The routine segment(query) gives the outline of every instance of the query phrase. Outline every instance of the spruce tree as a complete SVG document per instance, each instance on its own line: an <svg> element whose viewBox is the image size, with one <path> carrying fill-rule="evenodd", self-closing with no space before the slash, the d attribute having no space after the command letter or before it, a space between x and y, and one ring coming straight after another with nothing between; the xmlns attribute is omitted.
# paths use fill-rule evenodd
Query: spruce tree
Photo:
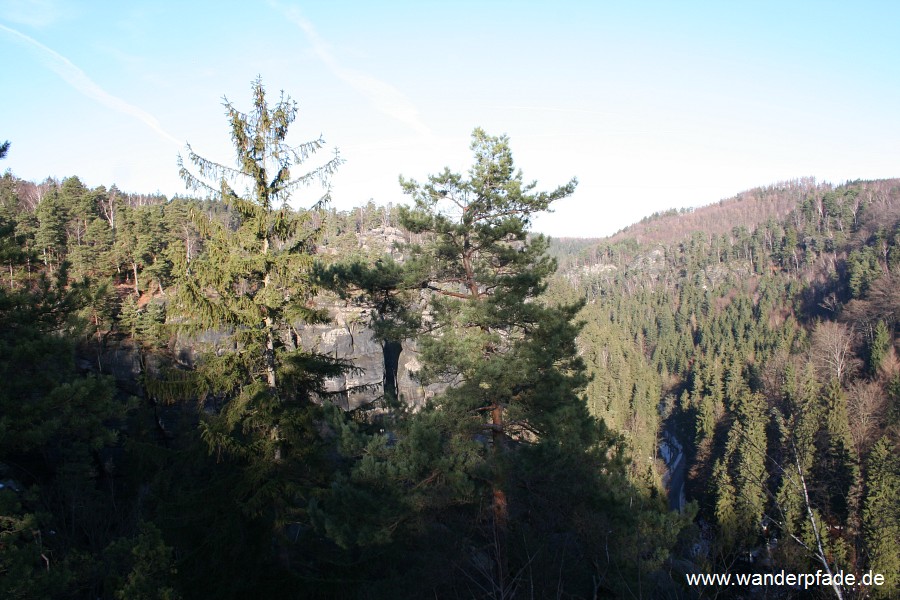
<svg viewBox="0 0 900 600"><path fill-rule="evenodd" d="M735 502L738 514L738 525L736 533L745 541L756 539L766 506L766 483L767 475L765 462L767 445L766 434L766 409L765 400L758 394L745 392L737 399L735 410L737 418L729 434L728 446L734 448L734 456L732 460L733 478L735 489Z"/></svg>
<svg viewBox="0 0 900 600"><path fill-rule="evenodd" d="M885 576L885 584L872 590L874 597L879 598L895 597L900 591L900 549L897 544L900 539L900 459L897 454L897 448L886 435L877 442L869 456L868 463L868 491L866 496L863 514L864 518L864 537L869 556L869 568Z"/></svg>
<svg viewBox="0 0 900 600"><path fill-rule="evenodd" d="M325 184L341 161L337 154L301 175L294 175L294 167L306 166L324 145L322 138L293 147L285 141L297 113L297 104L284 94L271 107L260 79L253 82L253 109L245 114L226 99L225 106L236 154L236 167L225 166L199 156L188 146L188 160L196 169L196 174L179 158L181 175L190 189L204 191L228 208L225 220L194 211L193 216L204 243L204 252L193 258L180 254L174 269L181 271L174 314L181 313L181 329L198 334L211 332L221 340L202 358L189 386L181 373L150 384L157 393L171 395L173 390L195 394L215 407L201 421L201 435L212 453L220 459L231 458L244 468L244 478L235 494L249 515L273 514L276 525L288 509L295 510L297 489L315 479L314 459L321 441L313 426L312 392L324 390L324 378L338 374L344 369L339 362L298 350L296 328L300 324L325 320L322 311L312 307L311 299L316 291L310 276L318 230L310 226L311 211L294 211L288 204L293 192L314 182Z"/></svg>
<svg viewBox="0 0 900 600"><path fill-rule="evenodd" d="M810 564L812 548L816 546L815 537L816 533L812 528L808 509L814 510L816 506L809 506L809 498L804 488L807 481L812 482L812 474L817 458L816 442L824 425L825 416L820 396L821 391L811 364L807 364L805 369L799 373L791 365L786 369L784 390L787 414L777 416L782 448L783 463L777 466L777 471L781 478L775 505L784 538L779 552L788 563L799 568Z"/></svg>
<svg viewBox="0 0 900 600"><path fill-rule="evenodd" d="M827 492L827 505L832 513L845 523L851 507L848 501L851 489L859 474L858 457L856 457L851 437L847 409L846 395L836 379L832 379L824 388L825 428L826 437L820 462L816 466L813 471L823 483ZM826 506L826 500L821 503Z"/></svg>
<svg viewBox="0 0 900 600"><path fill-rule="evenodd" d="M869 363L868 365L870 374L876 375L879 369L888 355L891 347L891 333L883 320L879 320L876 325L873 334L869 347Z"/></svg>

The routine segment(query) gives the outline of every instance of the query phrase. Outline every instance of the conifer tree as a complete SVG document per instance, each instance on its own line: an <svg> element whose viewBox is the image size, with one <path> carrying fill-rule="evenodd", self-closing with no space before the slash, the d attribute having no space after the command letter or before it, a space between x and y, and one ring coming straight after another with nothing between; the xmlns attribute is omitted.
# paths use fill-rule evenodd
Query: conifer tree
<svg viewBox="0 0 900 600"><path fill-rule="evenodd" d="M38 219L38 227L35 233L35 243L40 250L42 260L52 274L54 270L58 269L66 254L66 244L67 240L66 231L67 212L59 197L58 192L55 188L43 197L35 212Z"/></svg>
<svg viewBox="0 0 900 600"><path fill-rule="evenodd" d="M382 257L369 266L358 259L345 263L334 264L326 268L318 266L316 276L323 286L335 291L343 298L352 299L358 305L370 308L369 326L382 347L384 372L382 384L383 398L388 406L400 400L397 378L399 369L399 359L403 349L403 342L413 337L420 324L421 317L414 305L413 297L418 291L409 270L405 270L403 266L389 257Z"/></svg>
<svg viewBox="0 0 900 600"><path fill-rule="evenodd" d="M873 338L870 343L869 348L869 362L868 366L870 374L875 375L888 355L891 345L891 335L887 326L883 320L879 320L876 325L873 334Z"/></svg>
<svg viewBox="0 0 900 600"><path fill-rule="evenodd" d="M431 291L431 312L426 318L427 334L420 339L424 380L449 382L452 387L431 404L437 415L455 420L456 435L471 440L489 434L480 474L475 481L488 481L496 559L492 582L504 591L511 580L505 539L511 527L521 532L564 530L566 518L557 516L540 525L517 521L517 509L544 515L557 510L569 515L567 490L595 509L608 449L613 440L589 413L580 393L586 384L585 367L573 343L580 327L572 323L580 305L551 307L538 300L557 264L547 254L548 240L528 232L533 216L574 192L576 179L549 192L536 192L536 182L526 183L514 164L507 137L493 137L476 128L471 143L475 161L467 176L446 170L422 183L400 178L405 192L414 198L414 208L401 208L400 223L427 241L413 248L410 270L418 272L419 287ZM533 494L515 494L514 489L531 489ZM617 476L624 476L624 470L613 469Z"/></svg>
<svg viewBox="0 0 900 600"><path fill-rule="evenodd" d="M545 280L555 269L555 263L546 256L547 242L541 235L528 240L527 232L533 214L549 209L551 203L574 193L576 179L550 192L534 192L537 182L525 183L521 171L515 170L508 138L488 136L482 129L475 129L471 145L476 160L467 178L446 169L423 184L400 177L404 192L412 197L416 205L412 210L401 208L401 223L412 232L429 236L429 243L414 253L421 257L422 287L434 292L434 329L441 334L423 339L424 375L465 383L469 411L489 415L493 452L499 456L509 432L503 412L520 393L521 383L509 380L513 372L504 364L526 332L534 331L540 324L539 306L531 301L545 288ZM495 484L493 492L494 516L501 525L507 518L504 486Z"/></svg>
<svg viewBox="0 0 900 600"><path fill-rule="evenodd" d="M448 384L419 411L406 414L389 425L390 430L366 437L356 423L340 422L340 450L351 466L311 508L316 526L342 547L395 557L388 568L378 567L376 577L394 577L413 596L467 596L482 592L492 597L511 597L528 586L535 597L555 596L563 586L587 597L596 592L600 581L611 588L658 566L669 545L680 525L664 514L665 504L647 498L628 482L619 439L589 413L581 394L587 383L586 370L574 341L581 327L574 317L582 305L548 305L541 296L557 264L546 255L546 238L527 233L532 216L574 191L575 180L550 192L537 192L514 167L507 137L492 137L477 129L472 137L475 162L467 176L446 170L422 183L400 179L416 205L400 209L400 222L422 241L408 247L403 276L387 265L366 270L333 269L330 274L353 284L371 298L399 299L398 290L416 287L427 301L417 339L422 382ZM395 319L401 315L386 302L380 310ZM369 279L383 270L379 286ZM586 559L603 555L603 566ZM635 386L628 385L627 397L633 399ZM566 550L552 541L565 539Z"/></svg>
<svg viewBox="0 0 900 600"><path fill-rule="evenodd" d="M797 560L799 565L807 564L809 548L815 548L815 532L811 529L801 477L808 477L815 464L817 451L816 440L823 425L824 418L819 386L816 380L812 365L808 364L803 372L797 373L793 367L788 367L785 374L785 392L788 415L777 418L786 462L778 470L782 478L776 498L776 506L785 539L781 546L781 551L788 560Z"/></svg>
<svg viewBox="0 0 900 600"><path fill-rule="evenodd" d="M105 512L112 509L98 490L98 457L103 449L116 442L117 434L109 425L122 418L122 406L115 400L112 381L76 372L73 340L81 332L73 313L84 306L86 289L81 285L69 285L64 261L55 269L52 280L45 272L29 277L25 274L17 287L0 285L0 475L4 480L0 490L0 596L7 598L71 597L88 588L92 573L83 567L85 539L101 545L115 527L115 518ZM27 252L5 253L16 242L13 229L0 222L0 254L12 264L28 261ZM98 514L104 515L104 522L96 528Z"/></svg>
<svg viewBox="0 0 900 600"><path fill-rule="evenodd" d="M900 548L897 543L900 538L900 458L898 458L896 445L886 436L877 442L869 456L868 465L868 490L864 507L864 535L869 554L869 567L876 572L884 575L886 579L884 586L872 589L876 598L886 598L895 597L900 590Z"/></svg>
<svg viewBox="0 0 900 600"><path fill-rule="evenodd" d="M249 113L240 112L227 98L224 103L236 154L236 167L229 167L199 156L188 146L188 160L197 169L195 174L179 156L180 173L189 189L204 191L228 207L232 220L231 224L194 212L195 222L205 240L205 253L188 262L183 255L177 304L187 317L186 327L195 331L218 331L226 334L234 351L206 356L198 389L228 401L219 415L202 423L202 433L212 451L277 463L293 452L302 456L311 434L306 412L309 390L338 367L319 357L312 357L284 343L293 333L295 323L321 321L324 315L308 304L315 291L310 276L317 230L309 226L311 211L295 211L288 205L292 192L316 182L325 186L342 159L337 155L298 176L293 168L307 165L325 144L321 138L292 147L286 141L288 130L297 116L297 103L284 95L271 107L259 78L252 85L253 107Z"/></svg>
<svg viewBox="0 0 900 600"><path fill-rule="evenodd" d="M828 494L827 503L832 511L843 521L847 519L851 506L848 502L851 488L859 473L859 469L852 442L848 418L846 397L837 380L833 379L824 388L825 429L827 439L821 460L814 471L825 485Z"/></svg>
<svg viewBox="0 0 900 600"><path fill-rule="evenodd" d="M447 169L424 184L401 178L403 189L416 201L413 209L401 208L401 223L414 233L423 234L429 239L425 245L412 248L417 261L411 267L419 270L420 286L433 292L436 323L447 339L439 342L434 337L424 341L429 375L454 377L476 368L470 361L481 362L483 358L503 355L534 323L526 301L535 298L546 286L545 280L555 269L555 262L546 256L547 240L542 236L527 237L532 214L549 209L552 202L570 195L575 190L575 179L551 192L532 193L537 183L524 184L521 172L515 171L507 137L489 137L482 129L475 129L471 146L476 160L467 180ZM468 358L461 354L438 357L439 347L452 349L455 335L460 335L459 342L481 348ZM502 417L503 405L491 401L491 421L497 425Z"/></svg>

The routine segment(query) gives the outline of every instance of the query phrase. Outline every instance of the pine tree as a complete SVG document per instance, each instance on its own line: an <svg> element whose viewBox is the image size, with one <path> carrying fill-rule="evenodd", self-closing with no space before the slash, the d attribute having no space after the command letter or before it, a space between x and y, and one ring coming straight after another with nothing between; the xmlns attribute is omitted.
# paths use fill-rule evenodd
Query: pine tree
<svg viewBox="0 0 900 600"><path fill-rule="evenodd" d="M528 586L535 597L553 596L562 588L585 597L597 592L597 576L612 590L623 578L630 583L659 566L681 524L666 515L662 497L649 498L629 482L620 439L589 413L581 394L587 384L586 369L574 341L581 328L575 317L582 305L549 305L541 295L556 265L546 254L547 239L527 233L532 216L573 191L575 181L547 193L537 193L514 167L507 139L475 131L472 144L476 161L467 176L446 171L421 184L400 179L416 205L400 210L400 221L421 243L408 246L402 274L387 264L363 271L334 270L330 273L351 282L370 299L402 299L397 290L417 288L416 302L427 301L417 339L421 381L448 385L417 412L409 412L384 425L386 431L367 436L359 424L337 421L341 452L350 466L312 508L316 526L341 546L371 559L372 577L404 586L410 596L471 596L477 588L494 597L509 597ZM630 383L622 392L624 404L645 393ZM379 286L372 279L380 270L383 276ZM385 315L399 315L388 303ZM602 566L586 557L601 557Z"/></svg>
<svg viewBox="0 0 900 600"><path fill-rule="evenodd" d="M342 298L351 299L356 304L370 308L369 326L375 338L382 346L384 372L382 384L383 398L389 406L400 400L397 380L400 356L403 350L403 342L413 337L420 324L421 316L414 306L413 295L418 293L415 282L410 280L410 273L399 263L388 257L381 257L370 266L357 259L350 262L331 265L327 268L317 267L317 279L326 287L337 292Z"/></svg>
<svg viewBox="0 0 900 600"><path fill-rule="evenodd" d="M524 335L540 326L540 308L531 301L545 288L545 279L555 270L555 263L546 256L547 242L541 235L528 239L527 232L532 215L574 192L576 179L550 192L534 192L537 183L524 183L522 173L515 169L507 137L489 137L482 129L475 129L471 146L476 159L467 179L446 169L423 184L401 178L402 189L415 200L414 209L401 209L401 223L413 233L428 235L428 245L414 250L421 259L422 287L434 292L434 330L441 333L423 339L424 376L463 383L466 392L455 391L448 395L468 404L466 410L489 415L493 451L498 457L506 443L508 424L504 422L504 410L518 397L521 384L513 379L507 361ZM495 475L493 506L495 519L502 529L507 518L506 494L499 475Z"/></svg>
<svg viewBox="0 0 900 600"><path fill-rule="evenodd" d="M525 183L521 172L515 169L507 137L493 137L476 128L471 145L475 160L467 177L447 170L423 183L400 179L405 192L414 198L414 208L401 208L400 223L426 241L411 248L414 258L407 267L418 275L419 286L430 292L430 309L425 318L426 334L419 339L423 367L419 375L426 381L444 381L452 386L432 402L425 413L449 423L446 443L468 447L472 440L489 435L480 459L482 466L468 476L490 497L494 564L490 583L507 594L512 587L512 564L524 564L524 546L511 543L513 528L526 540L533 541L572 526L567 517L585 511L603 521L599 514L616 506L605 487L614 478L623 484L625 469L610 458L615 440L589 413L580 393L586 385L585 367L574 343L580 327L573 321L580 306L550 306L539 300L557 263L547 255L547 238L527 232L533 216L575 191L576 179L549 192L535 192L536 183ZM540 523L522 515L542 515Z"/></svg>
<svg viewBox="0 0 900 600"><path fill-rule="evenodd" d="M4 479L0 494L0 596L9 598L72 597L91 587L94 573L78 565L89 554L88 543L103 545L118 525L113 509L97 486L103 471L98 459L104 449L116 442L117 432L109 426L123 418L122 405L115 400L112 381L76 372L74 343L81 331L73 314L86 303L82 285L69 285L64 261L55 271L52 279L45 274L21 276L20 286L0 286L0 475ZM0 251L11 246L14 230L0 225ZM27 251L3 257L20 265L28 260Z"/></svg>
<svg viewBox="0 0 900 600"><path fill-rule="evenodd" d="M37 248L39 248L44 265L48 267L51 273L60 266L66 255L67 238L66 231L67 212L59 196L58 191L54 188L43 197L36 211L38 222L38 227L34 237Z"/></svg>

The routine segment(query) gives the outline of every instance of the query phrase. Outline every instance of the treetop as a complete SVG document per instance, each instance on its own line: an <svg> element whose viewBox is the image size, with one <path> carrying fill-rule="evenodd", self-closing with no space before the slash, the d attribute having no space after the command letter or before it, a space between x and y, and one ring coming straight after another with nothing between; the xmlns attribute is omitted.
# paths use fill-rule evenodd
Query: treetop
<svg viewBox="0 0 900 600"><path fill-rule="evenodd" d="M508 135L490 136L480 127L473 131L470 147L474 154L474 164L469 170L467 179L446 167L440 174L429 176L427 183L421 184L414 180L400 177L400 183L405 193L413 197L417 210L434 213L440 218L450 219L468 227L483 225L497 227L505 220L512 219L521 222L522 229L528 229L532 213L550 210L551 203L573 194L578 183L576 178L550 192L533 192L537 186L536 180L525 184L521 170L516 169L509 143Z"/></svg>

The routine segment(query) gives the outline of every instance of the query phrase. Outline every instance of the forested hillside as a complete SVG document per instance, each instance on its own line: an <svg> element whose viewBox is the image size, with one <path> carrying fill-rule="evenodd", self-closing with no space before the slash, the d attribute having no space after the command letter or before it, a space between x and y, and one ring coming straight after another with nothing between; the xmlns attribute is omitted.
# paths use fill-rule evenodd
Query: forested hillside
<svg viewBox="0 0 900 600"><path fill-rule="evenodd" d="M701 544L693 559L712 571L741 568L779 568L884 573L888 584L869 590L833 590L845 596L893 597L898 591L900 520L898 441L900 418L900 363L896 357L897 269L900 262L900 180L887 180L831 186L777 186L754 191L756 206L777 205L788 192L796 196L794 207L779 221L760 210L757 221L734 219L740 224L725 232L721 214L749 200L732 200L688 214L670 215L633 227L648 244L629 237L630 229L569 255L550 290L561 298L581 298L587 303L579 315L586 323L578 341L593 378L586 391L591 411L627 437L632 451L632 479L651 481L661 470L653 467L657 439L675 439L684 450L686 466L685 497L698 503ZM652 224L680 222L710 224L711 231L678 228L649 230Z"/></svg>
<svg viewBox="0 0 900 600"><path fill-rule="evenodd" d="M339 155L316 162L323 139L293 148L284 141L297 109L288 98L271 106L258 82L249 113L227 106L238 166L218 165L189 150L181 172L193 195L173 198L86 187L77 177L26 183L7 171L0 183L0 596L13 598L544 597L603 598L800 597L800 591L688 587L688 572L878 572L886 577L879 587L818 587L801 597L890 598L900 593L900 368L896 345L900 268L900 180L857 182L834 186L803 180L753 190L711 207L656 215L605 240L550 240L529 231L532 216L575 191L575 179L547 191L526 182L514 166L509 140L475 129L468 173L440 172L424 182L400 180L410 205L335 211L324 202L303 210L285 204L295 191L340 169ZM307 329L335 318L329 307L353 305L384 353L383 378L358 389L369 401L345 411L334 382L360 370L351 353L339 356L305 344ZM410 367L427 393L415 407L396 385L397 357L415 347Z"/></svg>
<svg viewBox="0 0 900 600"><path fill-rule="evenodd" d="M813 178L802 178L797 180L779 183L742 192L731 198L722 200L715 204L696 209L688 208L676 209L655 213L611 236L610 241L633 239L642 243L676 242L696 231L701 231L714 235L729 234L734 227L753 228L770 220L781 222L812 192L817 190L826 191L832 187L828 184L817 185Z"/></svg>
<svg viewBox="0 0 900 600"><path fill-rule="evenodd" d="M131 195L113 188L88 188L76 177L33 184L6 173L2 181L2 233L0 447L2 536L0 593L5 597L97 598L410 597L618 596L635 589L676 591L684 586L665 567L690 516L669 512L661 492L628 477L627 442L590 413L582 395L589 380L576 344L578 302L547 302L540 299L555 268L544 237L529 234L531 216L574 191L575 180L543 192L517 172L507 139L476 130L472 136L473 165L467 174L441 173L424 182L402 181L411 205L336 213L322 201L308 209L291 209L285 201L315 179L324 185L342 160L336 155L317 163L323 139L292 147L284 142L297 108L288 97L271 104L257 81L250 112L227 106L237 166L211 163L189 147L180 163L186 186L206 199ZM354 360L304 345L307 329L332 319L326 306L337 301L358 305L385 357L383 382L365 384L371 400L349 412L333 384L360 370ZM423 403L412 407L388 375L389 356L412 344L418 349L408 365L428 392Z"/></svg>

